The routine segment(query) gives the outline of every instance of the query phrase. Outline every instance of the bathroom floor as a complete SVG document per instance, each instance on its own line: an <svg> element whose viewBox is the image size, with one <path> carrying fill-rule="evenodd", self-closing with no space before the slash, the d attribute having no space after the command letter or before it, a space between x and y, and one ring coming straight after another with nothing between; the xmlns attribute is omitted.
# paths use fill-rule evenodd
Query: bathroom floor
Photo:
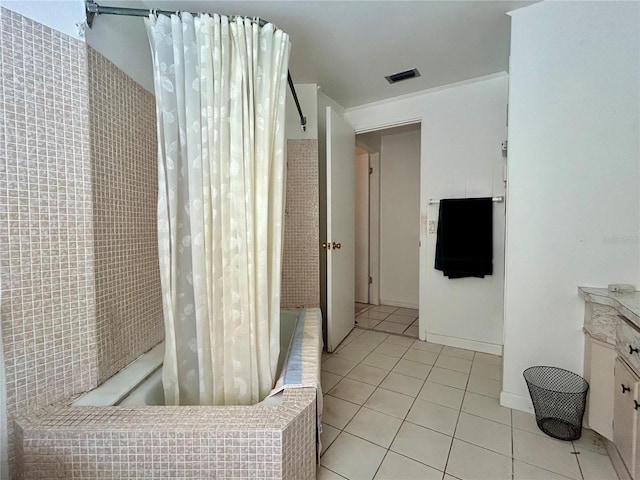
<svg viewBox="0 0 640 480"><path fill-rule="evenodd" d="M355 303L355 311L357 326L363 329L403 335L418 338L418 310L414 309L383 305L374 305Z"/></svg>
<svg viewBox="0 0 640 480"><path fill-rule="evenodd" d="M580 441L564 442L552 439L538 429L533 415L500 406L498 402L501 373L501 357L419 341L403 336L355 328L333 354L323 353L322 382L324 403L321 465L318 469L318 479L324 480L345 478L353 480L387 479L400 480L499 480L503 479L560 480L613 480L617 478L599 435L584 429Z"/></svg>

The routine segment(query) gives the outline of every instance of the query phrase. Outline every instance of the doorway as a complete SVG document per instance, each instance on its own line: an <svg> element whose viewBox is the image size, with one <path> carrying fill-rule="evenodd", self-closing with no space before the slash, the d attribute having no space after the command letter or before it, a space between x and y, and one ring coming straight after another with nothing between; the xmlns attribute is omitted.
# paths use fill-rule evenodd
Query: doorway
<svg viewBox="0 0 640 480"><path fill-rule="evenodd" d="M420 185L420 123L356 134L355 171L355 304L356 324L362 328L409 335L418 337L418 317Z"/></svg>

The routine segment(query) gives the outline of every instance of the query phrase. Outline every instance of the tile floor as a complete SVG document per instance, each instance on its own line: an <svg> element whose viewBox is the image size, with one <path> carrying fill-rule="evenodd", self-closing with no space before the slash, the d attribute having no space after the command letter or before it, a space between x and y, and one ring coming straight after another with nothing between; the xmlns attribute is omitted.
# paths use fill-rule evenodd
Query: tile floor
<svg viewBox="0 0 640 480"><path fill-rule="evenodd" d="M384 305L372 305L356 303L355 310L357 326L364 329L379 331L409 336L414 338L418 338L418 310Z"/></svg>
<svg viewBox="0 0 640 480"><path fill-rule="evenodd" d="M322 441L323 449L318 475L321 480L337 479L450 480L564 480L613 480L617 478L600 438L593 431L583 430L583 437L577 442L556 441L538 430L533 415L499 406L501 357L414 340L408 337L355 328L333 354L323 353L322 372L322 387L325 392Z"/></svg>

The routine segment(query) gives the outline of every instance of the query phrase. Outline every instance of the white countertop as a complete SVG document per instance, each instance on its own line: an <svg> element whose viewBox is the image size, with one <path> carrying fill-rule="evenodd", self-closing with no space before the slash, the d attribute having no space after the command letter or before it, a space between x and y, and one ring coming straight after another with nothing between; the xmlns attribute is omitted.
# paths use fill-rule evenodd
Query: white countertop
<svg viewBox="0 0 640 480"><path fill-rule="evenodd" d="M583 287L579 287L578 291L581 298L588 302L609 306L615 309L637 327L640 328L640 291L624 293L617 293L609 292L607 288Z"/></svg>

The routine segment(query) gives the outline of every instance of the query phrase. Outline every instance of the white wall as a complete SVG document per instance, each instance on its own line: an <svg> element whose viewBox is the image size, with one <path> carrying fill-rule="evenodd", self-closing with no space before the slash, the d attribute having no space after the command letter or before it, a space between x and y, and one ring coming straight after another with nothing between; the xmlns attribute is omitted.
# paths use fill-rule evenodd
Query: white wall
<svg viewBox="0 0 640 480"><path fill-rule="evenodd" d="M400 124L421 122L420 209L420 243L419 269L420 337L458 346L497 353L501 351L503 332L503 261L504 203L494 206L494 275L481 279L463 279L449 280L433 268L436 236L427 232L427 221L437 219L438 207L426 205L429 198L503 195L502 171L504 163L499 145L506 139L506 112L508 81L507 74L500 74L429 91L347 110L346 116L358 133Z"/></svg>
<svg viewBox="0 0 640 480"><path fill-rule="evenodd" d="M154 86L152 62L149 43L143 17L100 15L94 17L93 26L86 29L86 43L99 52L113 63L121 70L148 91L154 94ZM114 2L105 1L104 5L132 8L147 8L141 1L120 1Z"/></svg>
<svg viewBox="0 0 640 480"><path fill-rule="evenodd" d="M380 172L380 304L392 305L417 308L419 303L419 267L420 179L420 129L398 134L381 136Z"/></svg>
<svg viewBox="0 0 640 480"><path fill-rule="evenodd" d="M640 4L636 2L546 2L513 12L510 77L509 118L509 186L505 315L505 348L502 404L526 410L531 403L521 373L527 367L540 364L553 365L581 373L583 362L583 325L584 305L577 293L578 285L605 286L609 283L637 283L640 270L640 183L639 154Z"/></svg>
<svg viewBox="0 0 640 480"><path fill-rule="evenodd" d="M83 24L85 20L84 0L0 0L0 6L11 10L35 21L79 40L84 41L84 37L83 28L76 25Z"/></svg>

